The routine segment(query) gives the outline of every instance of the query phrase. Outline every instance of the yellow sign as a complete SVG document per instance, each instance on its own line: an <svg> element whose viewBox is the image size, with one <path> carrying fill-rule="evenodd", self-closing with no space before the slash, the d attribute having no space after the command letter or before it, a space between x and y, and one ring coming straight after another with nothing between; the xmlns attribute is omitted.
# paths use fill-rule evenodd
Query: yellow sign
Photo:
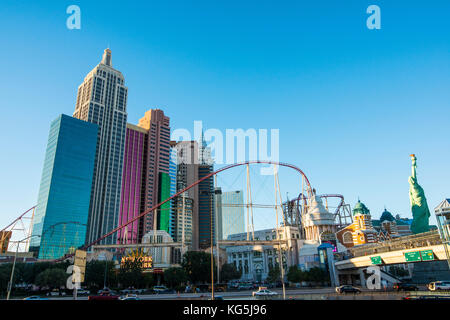
<svg viewBox="0 0 450 320"><path fill-rule="evenodd" d="M121 262L122 267L127 261L135 262L134 261L138 260L142 262L142 267L144 270L153 268L153 261L152 256L148 256L143 253L142 251L136 250L137 251L133 251L127 256L122 257Z"/></svg>
<svg viewBox="0 0 450 320"><path fill-rule="evenodd" d="M87 254L86 251L80 250L76 250L75 255L74 262L74 266L77 266L80 270L80 282L84 282L85 275L86 261Z"/></svg>

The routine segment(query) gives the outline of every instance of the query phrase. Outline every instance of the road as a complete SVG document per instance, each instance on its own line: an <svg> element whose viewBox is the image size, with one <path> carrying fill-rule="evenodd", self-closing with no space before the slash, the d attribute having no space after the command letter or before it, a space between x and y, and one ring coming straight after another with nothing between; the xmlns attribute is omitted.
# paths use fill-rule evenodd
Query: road
<svg viewBox="0 0 450 320"><path fill-rule="evenodd" d="M400 299L408 293L402 292L378 292L365 289L362 293L355 295L354 294L340 295L336 294L334 288L304 288L300 289L290 289L286 290L286 299L303 300L354 300L352 299L361 300L396 300ZM182 293L178 294L151 294L139 295L140 300L208 300L212 294L208 293L204 293L200 294L196 293ZM257 300L252 295L253 290L246 291L219 292L215 293L216 296L221 296L225 300ZM67 296L65 297L49 297L50 300L73 300L73 296ZM282 299L282 289L271 289L279 294L279 296L273 299ZM88 300L88 296L80 296L77 300Z"/></svg>

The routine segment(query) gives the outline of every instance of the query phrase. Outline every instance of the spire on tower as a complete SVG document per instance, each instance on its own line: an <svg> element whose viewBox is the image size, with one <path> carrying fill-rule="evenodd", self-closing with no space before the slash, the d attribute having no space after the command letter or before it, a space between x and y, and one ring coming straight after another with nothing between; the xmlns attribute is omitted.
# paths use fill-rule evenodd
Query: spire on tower
<svg viewBox="0 0 450 320"><path fill-rule="evenodd" d="M111 51L108 47L106 50L105 48L103 55L101 63L108 66L112 66L111 61Z"/></svg>

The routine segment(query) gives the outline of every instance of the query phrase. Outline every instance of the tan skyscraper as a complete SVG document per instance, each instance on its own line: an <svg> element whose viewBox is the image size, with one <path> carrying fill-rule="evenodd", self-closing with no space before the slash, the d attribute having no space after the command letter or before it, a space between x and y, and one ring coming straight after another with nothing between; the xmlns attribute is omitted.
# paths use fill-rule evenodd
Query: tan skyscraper
<svg viewBox="0 0 450 320"><path fill-rule="evenodd" d="M92 186L86 242L90 243L118 226L122 178L123 157L124 153L127 116L126 108L127 104L127 89L122 73L112 67L111 50L106 48L100 63L91 71L87 75L78 89L76 107L73 117L99 125L95 165ZM116 235L112 235L100 243L105 244L111 244L116 243Z"/></svg>

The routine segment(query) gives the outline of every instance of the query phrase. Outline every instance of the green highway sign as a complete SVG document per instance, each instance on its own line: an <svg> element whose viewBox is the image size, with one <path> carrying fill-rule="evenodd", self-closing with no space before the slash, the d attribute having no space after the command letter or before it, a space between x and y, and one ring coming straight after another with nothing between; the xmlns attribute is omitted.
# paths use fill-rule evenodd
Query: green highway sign
<svg viewBox="0 0 450 320"><path fill-rule="evenodd" d="M377 265L377 264L381 264L383 263L381 257L379 256L375 256L370 258L372 263L372 264Z"/></svg>
<svg viewBox="0 0 450 320"><path fill-rule="evenodd" d="M434 260L434 254L432 250L423 250L425 251L420 251L421 255L422 261L429 261Z"/></svg>
<svg viewBox="0 0 450 320"><path fill-rule="evenodd" d="M415 262L422 261L421 259L421 255L420 251L414 251L412 252L405 252L404 255L406 262Z"/></svg>

